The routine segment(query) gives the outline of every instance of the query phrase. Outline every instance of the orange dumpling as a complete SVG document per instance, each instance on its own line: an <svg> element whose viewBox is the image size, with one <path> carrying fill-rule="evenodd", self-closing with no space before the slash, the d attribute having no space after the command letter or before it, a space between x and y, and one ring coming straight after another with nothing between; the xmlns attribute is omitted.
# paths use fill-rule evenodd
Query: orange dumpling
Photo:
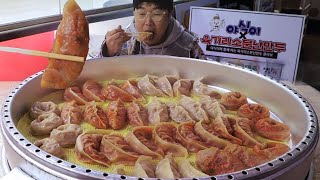
<svg viewBox="0 0 320 180"><path fill-rule="evenodd" d="M86 104L84 110L84 121L88 122L90 124L99 129L105 129L109 128L109 124L107 115L99 105L98 107L94 101L91 102Z"/></svg>
<svg viewBox="0 0 320 180"><path fill-rule="evenodd" d="M52 50L53 53L68 55L78 56L86 58L89 48L89 30L88 23L82 10L74 0L69 0L65 3L63 14L63 18L57 29L56 36ZM48 66L42 76L41 83L41 87L46 88L63 89L71 85L81 72L84 64L79 62L66 61L55 59L49 58Z"/></svg>
<svg viewBox="0 0 320 180"><path fill-rule="evenodd" d="M88 100L92 101L103 102L105 101L105 97L102 95L101 91L102 87L99 83L94 80L88 80L83 84L82 89L83 94Z"/></svg>
<svg viewBox="0 0 320 180"><path fill-rule="evenodd" d="M80 107L74 102L76 101L72 101L64 104L61 111L61 117L63 121L63 124L78 124L78 125L82 123L83 119L82 111Z"/></svg>
<svg viewBox="0 0 320 180"><path fill-rule="evenodd" d="M246 167L236 156L229 152L221 150L215 147L210 148L199 151L196 155L196 163L199 168L202 172L207 174L210 175L217 175L222 174L229 173L241 170L246 168Z"/></svg>
<svg viewBox="0 0 320 180"><path fill-rule="evenodd" d="M75 150L76 158L81 161L86 163L95 164L99 164L103 165L108 166L112 163L111 162L104 154L105 153L100 150L101 143L103 136L102 134L88 133L83 133L77 137L75 146Z"/></svg>
<svg viewBox="0 0 320 180"><path fill-rule="evenodd" d="M130 132L129 132L125 138L126 142L137 152L146 156L150 156L154 159L159 159L157 160L163 159L164 153L164 152L155 142L153 136L152 138L153 129L152 127L146 126L138 126L140 127L136 127Z"/></svg>
<svg viewBox="0 0 320 180"><path fill-rule="evenodd" d="M128 105L127 110L128 123L133 126L141 126L148 125L148 114L146 109L140 104L136 102L133 102Z"/></svg>
<svg viewBox="0 0 320 180"><path fill-rule="evenodd" d="M134 165L134 164L139 157L140 155L136 152L133 149L129 144L127 144L123 137L120 135L112 133L108 135L104 135L101 142L100 149L103 154L110 159L110 161L116 164L130 165Z"/></svg>
<svg viewBox="0 0 320 180"><path fill-rule="evenodd" d="M107 109L105 110L105 114L107 114L108 122L109 122L109 126L113 129L117 130L123 128L126 124L126 111L127 111L123 102L119 99L117 101L113 101L109 104Z"/></svg>
<svg viewBox="0 0 320 180"><path fill-rule="evenodd" d="M184 122L180 124L177 128L177 136L176 136L180 143L185 147L186 147L189 152L197 152L201 150L205 149L210 146L208 143L207 143L195 133L194 128L195 122L193 121L187 121L189 122Z"/></svg>
<svg viewBox="0 0 320 180"><path fill-rule="evenodd" d="M115 85L111 84L108 85L102 88L101 92L104 97L106 97L107 100L116 101L118 99L119 99L124 102L131 102L135 100L135 97L126 91L122 89Z"/></svg>
<svg viewBox="0 0 320 180"><path fill-rule="evenodd" d="M154 138L155 142L160 148L164 150L166 154L171 153L173 156L178 157L186 157L188 156L188 152L186 148L181 145L176 137L177 135L177 129L174 124L166 122L162 122L164 123L159 123L155 125L153 132L153 136L152 137Z"/></svg>

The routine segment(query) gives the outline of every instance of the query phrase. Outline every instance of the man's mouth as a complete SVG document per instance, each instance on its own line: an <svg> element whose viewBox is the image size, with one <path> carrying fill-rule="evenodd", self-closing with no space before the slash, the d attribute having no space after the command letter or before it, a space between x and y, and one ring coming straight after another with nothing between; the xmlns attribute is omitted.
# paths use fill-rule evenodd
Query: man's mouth
<svg viewBox="0 0 320 180"><path fill-rule="evenodd" d="M140 35L137 36L137 40L140 41L145 41L153 37L153 33L149 31L142 31L137 33Z"/></svg>
<svg viewBox="0 0 320 180"><path fill-rule="evenodd" d="M154 32L152 31L144 31L149 33L148 34L147 33L144 39L145 40L152 40L154 36Z"/></svg>

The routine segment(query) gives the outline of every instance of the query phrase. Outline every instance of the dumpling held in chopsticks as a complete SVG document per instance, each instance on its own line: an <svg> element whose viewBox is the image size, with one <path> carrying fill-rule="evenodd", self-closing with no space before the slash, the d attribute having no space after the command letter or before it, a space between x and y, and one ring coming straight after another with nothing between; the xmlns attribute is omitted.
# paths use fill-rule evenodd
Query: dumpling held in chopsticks
<svg viewBox="0 0 320 180"><path fill-rule="evenodd" d="M60 54L78 56L86 58L88 52L89 46L89 30L88 23L83 12L74 0L68 0L64 7L63 18L57 29L56 36L53 47L52 52ZM41 82L41 87L46 88L63 89L71 85L81 72L83 67L84 63L78 62L66 61L55 59L50 58L48 64L47 68L43 74Z"/></svg>

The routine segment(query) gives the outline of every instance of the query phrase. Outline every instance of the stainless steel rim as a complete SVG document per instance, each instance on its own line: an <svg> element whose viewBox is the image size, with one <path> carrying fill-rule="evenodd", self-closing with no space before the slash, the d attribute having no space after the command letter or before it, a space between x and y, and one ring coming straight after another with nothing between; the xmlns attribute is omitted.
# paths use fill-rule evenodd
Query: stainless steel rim
<svg viewBox="0 0 320 180"><path fill-rule="evenodd" d="M1 126L2 131L8 135L6 140L12 142L12 145L16 152L23 157L35 157L33 158L28 158L32 164L38 165L41 168L45 168L46 171L52 174L56 174L58 177L62 174L76 178L80 176L82 177L102 179L108 178L123 179L135 179L135 177L126 176L111 174L83 167L69 162L51 155L43 151L34 145L23 136L17 129L9 112L11 108L14 96L17 92L33 79L42 75L43 71L42 71L31 76L20 83L8 96L5 100L1 112L2 119ZM300 94L287 85L274 79L262 74L256 74L261 78L267 79L273 83L281 86L290 92L294 97L298 98L300 103L304 106L304 110L308 113L308 130L302 140L287 153L276 159L252 168L237 172L210 177L210 179L246 179L264 175L276 170L280 167L285 167L284 164L292 164L299 159L303 158L306 152L311 152L314 150L317 143L319 134L318 119L314 110L308 101ZM223 64L223 66L231 66L234 68L241 69L245 71L250 71L250 73L254 73L254 71L230 64ZM209 178L193 178L196 179L207 179ZM46 169L45 167L49 165Z"/></svg>
<svg viewBox="0 0 320 180"><path fill-rule="evenodd" d="M7 159L4 147L2 147L1 156L2 163L1 164L5 174L9 173L11 169L7 160Z"/></svg>

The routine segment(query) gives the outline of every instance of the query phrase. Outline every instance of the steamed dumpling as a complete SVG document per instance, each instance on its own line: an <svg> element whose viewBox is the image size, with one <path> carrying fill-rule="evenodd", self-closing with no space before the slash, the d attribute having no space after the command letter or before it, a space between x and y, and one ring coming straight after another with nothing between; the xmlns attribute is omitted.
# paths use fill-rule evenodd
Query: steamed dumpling
<svg viewBox="0 0 320 180"><path fill-rule="evenodd" d="M133 102L128 105L127 110L128 123L133 126L141 126L148 125L148 115L147 111L140 103L136 102Z"/></svg>
<svg viewBox="0 0 320 180"><path fill-rule="evenodd" d="M53 129L50 135L50 138L54 139L63 147L67 147L74 146L74 145L76 142L77 137L82 133L82 130L80 126L75 124L64 124L66 125L62 125L55 129Z"/></svg>
<svg viewBox="0 0 320 180"><path fill-rule="evenodd" d="M227 121L223 121L222 117L221 116L217 116L217 118L213 119L212 119L211 123L205 124L206 127L208 131L209 131L213 134L220 138L223 138L228 140L233 143L237 144L242 145L242 140L236 137L231 135L228 130L226 124L225 126L225 122L229 122Z"/></svg>
<svg viewBox="0 0 320 180"><path fill-rule="evenodd" d="M62 148L56 140L51 138L46 138L44 139L38 140L34 142L35 145L39 147L43 150L57 157L62 158L64 157L64 152Z"/></svg>
<svg viewBox="0 0 320 180"><path fill-rule="evenodd" d="M134 151L132 147L130 147L121 135L115 134L107 134L109 135L104 135L101 141L100 149L103 154L111 161L116 164L131 165L133 165L136 160L138 159L139 155L138 153Z"/></svg>
<svg viewBox="0 0 320 180"><path fill-rule="evenodd" d="M87 133L83 133L77 137L75 146L75 150L76 158L82 162L93 164L101 164L106 166L110 166L111 162L100 149L101 142L103 135L104 134Z"/></svg>
<svg viewBox="0 0 320 180"><path fill-rule="evenodd" d="M201 82L204 79L202 78L195 80L193 84L192 92L195 94L200 95L207 95L211 97L216 99L220 99L221 98L221 94L217 91L212 88L211 88L207 85Z"/></svg>
<svg viewBox="0 0 320 180"><path fill-rule="evenodd" d="M255 136L253 130L253 126L254 126L252 121L246 118L237 117L229 115L224 118L226 118L230 121L232 126L234 130L234 135L242 140L244 145L248 147L253 147L258 146L256 147L262 148L264 147L263 143L262 143L255 139Z"/></svg>
<svg viewBox="0 0 320 180"><path fill-rule="evenodd" d="M187 157L188 155L187 149L179 144L179 142L177 138L176 139L177 133L177 129L172 123L168 123L166 122L164 123L160 123L155 126L153 133L153 137L157 145L167 153L172 153L173 156L182 157Z"/></svg>
<svg viewBox="0 0 320 180"><path fill-rule="evenodd" d="M137 82L134 80L127 80L122 86L121 88L129 93L133 96L140 101L144 102L145 100L145 99L139 90L138 91Z"/></svg>
<svg viewBox="0 0 320 180"><path fill-rule="evenodd" d="M66 88L64 92L64 100L68 102L73 101L77 102L75 103L79 105L84 105L90 101L84 96L79 87L74 86L72 87Z"/></svg>
<svg viewBox="0 0 320 180"><path fill-rule="evenodd" d="M33 104L32 105L30 110L30 114L32 118L37 119L38 117L39 116L46 113L50 113L52 112L58 115L58 116L60 115L60 111L57 105L54 103L50 101L46 102L40 102L38 101Z"/></svg>
<svg viewBox="0 0 320 180"><path fill-rule="evenodd" d="M249 103L241 106L238 110L237 114L241 117L247 118L255 122L256 122L260 119L266 118L270 117L270 112L268 108L268 107L265 106L260 104L255 104Z"/></svg>
<svg viewBox="0 0 320 180"><path fill-rule="evenodd" d="M166 155L165 158L158 163L156 169L156 177L159 178L166 178L171 179L176 178L180 178L181 176L179 172L178 167L176 163L172 157L172 153L171 155L170 153Z"/></svg>
<svg viewBox="0 0 320 180"><path fill-rule="evenodd" d="M105 129L109 127L108 119L107 116L101 107L96 105L96 102L92 101L92 102L86 104L84 111L84 120L95 127L99 129Z"/></svg>
<svg viewBox="0 0 320 180"><path fill-rule="evenodd" d="M200 121L204 120L205 121L209 121L208 115L207 114L202 108L200 103L195 101L189 97L182 95L182 97L179 102L179 106L180 105L188 112L192 119L196 121Z"/></svg>
<svg viewBox="0 0 320 180"><path fill-rule="evenodd" d="M30 131L32 135L49 135L53 129L57 128L58 127L63 124L63 120L57 115L55 113L51 112L52 113L46 113L39 116L38 117L38 118L32 121L30 125Z"/></svg>
<svg viewBox="0 0 320 180"><path fill-rule="evenodd" d="M105 112L107 115L109 126L113 129L117 130L123 128L126 124L126 115L127 111L123 102L119 99L118 100L110 102L107 109L106 108Z"/></svg>
<svg viewBox="0 0 320 180"><path fill-rule="evenodd" d="M90 101L104 102L105 101L105 97L101 94L102 87L99 83L93 80L87 80L82 87L82 91L84 96Z"/></svg>
<svg viewBox="0 0 320 180"><path fill-rule="evenodd" d="M217 101L209 96L205 95L201 95L203 96L200 96L200 102L201 106L207 113L209 117L209 118L214 119L218 117L223 115L226 109Z"/></svg>
<svg viewBox="0 0 320 180"><path fill-rule="evenodd" d="M268 158L264 156L261 154L256 153L252 148L244 147L246 146L241 146L234 144L230 144L224 148L224 151L232 153L234 155L248 168L256 166L260 164L262 164L268 161Z"/></svg>
<svg viewBox="0 0 320 180"><path fill-rule="evenodd" d="M125 171L125 169L124 165L119 165L117 166L113 169L111 173L121 175L127 175Z"/></svg>
<svg viewBox="0 0 320 180"><path fill-rule="evenodd" d="M176 164L178 164L178 168L179 172L181 175L181 177L186 178L204 177L208 177L208 175L193 167L187 159L183 159L181 160Z"/></svg>
<svg viewBox="0 0 320 180"><path fill-rule="evenodd" d="M290 138L290 128L285 124L281 122L279 122L271 118L265 118L257 121L254 125L255 132L261 136L272 140L279 141L288 141Z"/></svg>
<svg viewBox="0 0 320 180"><path fill-rule="evenodd" d="M168 96L173 97L173 90L172 86L174 82L176 82L178 78L174 76L164 76L159 78L155 81L157 86L157 88L158 86L160 90Z"/></svg>
<svg viewBox="0 0 320 180"><path fill-rule="evenodd" d="M282 155L290 150L290 148L286 145L282 143L274 142L267 142L265 148L261 150L260 149L255 147L253 148L255 152L266 157L270 160L274 160L273 159Z"/></svg>
<svg viewBox="0 0 320 180"><path fill-rule="evenodd" d="M156 144L153 137L152 138L153 129L152 127L146 126L138 126L140 127L136 127L130 132L129 132L125 138L126 142L133 148L133 150L139 153L144 155L149 156L155 159L162 159L164 155L164 151Z"/></svg>
<svg viewBox="0 0 320 180"><path fill-rule="evenodd" d="M179 76L177 75L165 75L164 77L169 81L172 86L173 86L174 83L179 80Z"/></svg>
<svg viewBox="0 0 320 180"><path fill-rule="evenodd" d="M137 84L139 89L143 94L151 96L166 96L156 85L156 84L155 80L159 77L148 75L147 73L147 75L143 77L139 80Z"/></svg>
<svg viewBox="0 0 320 180"><path fill-rule="evenodd" d="M227 108L225 109L232 110L236 110L240 108L243 105L248 103L247 98L245 95L239 92L227 92L229 93L224 93L221 98L221 104L222 104Z"/></svg>
<svg viewBox="0 0 320 180"><path fill-rule="evenodd" d="M113 84L110 84L102 88L101 92L106 99L113 101L115 101L119 99L124 102L131 102L135 100L136 98L131 94L117 86Z"/></svg>
<svg viewBox="0 0 320 180"><path fill-rule="evenodd" d="M183 122L192 121L192 119L187 111L181 106L176 103L171 102L167 102L166 105L168 106L169 110L169 115L171 119L179 123Z"/></svg>
<svg viewBox="0 0 320 180"><path fill-rule="evenodd" d="M133 176L144 178L155 178L156 176L155 174L156 164L153 163L152 158L148 156L143 156L143 155L138 158L138 159L135 163L133 170Z"/></svg>
<svg viewBox="0 0 320 180"><path fill-rule="evenodd" d="M202 121L195 123L194 129L195 133L205 141L206 143L218 148L222 149L230 143L230 142L224 139L220 138L217 136L208 131L209 127L207 127L206 123L205 123Z"/></svg>
<svg viewBox="0 0 320 180"><path fill-rule="evenodd" d="M168 110L167 106L159 101L156 97L153 97L152 101L151 102L147 107L148 115L148 119L150 124L157 124L157 123L169 121L169 117Z"/></svg>
<svg viewBox="0 0 320 180"><path fill-rule="evenodd" d="M210 146L209 144L205 142L202 138L195 133L194 128L195 122L193 121L187 121L189 122L184 122L179 125L177 129L177 136L176 136L180 143L190 152L197 152L200 150L206 149L206 148Z"/></svg>
<svg viewBox="0 0 320 180"><path fill-rule="evenodd" d="M193 82L193 80L189 79L179 79L181 80L177 80L173 85L173 88L174 96L180 96L182 95L189 96L191 93Z"/></svg>
<svg viewBox="0 0 320 180"><path fill-rule="evenodd" d="M199 167L201 171L209 175L217 175L222 174L229 173L245 169L246 167L236 156L229 152L221 150L215 147L212 147L207 149L199 151L196 155L196 161L197 167Z"/></svg>
<svg viewBox="0 0 320 180"><path fill-rule="evenodd" d="M64 124L78 124L78 125L82 123L83 119L82 111L81 110L80 106L77 105L75 101L71 101L64 104L61 111L61 117L63 121Z"/></svg>

